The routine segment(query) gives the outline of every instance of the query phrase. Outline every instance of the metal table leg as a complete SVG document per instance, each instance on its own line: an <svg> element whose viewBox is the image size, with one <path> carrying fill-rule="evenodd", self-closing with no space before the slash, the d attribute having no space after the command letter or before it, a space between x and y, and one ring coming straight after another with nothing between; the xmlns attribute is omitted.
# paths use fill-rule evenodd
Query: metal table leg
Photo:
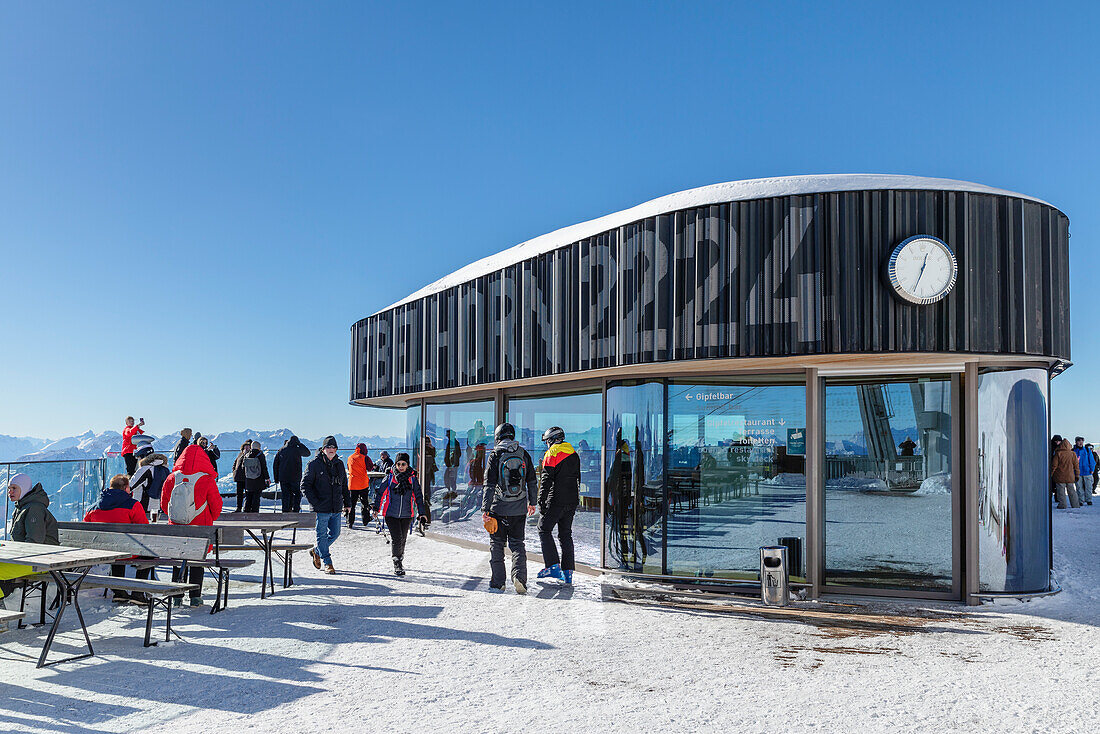
<svg viewBox="0 0 1100 734"><path fill-rule="evenodd" d="M94 652L78 600L78 592L85 578L91 570L90 566L75 574L71 579L58 571L50 571L51 576L61 591L62 600L49 632L37 665L40 668L60 663L73 661L93 656ZM88 653L65 658L48 663L46 661L49 652L66 608L71 603L76 611L87 646Z"/></svg>
<svg viewBox="0 0 1100 734"><path fill-rule="evenodd" d="M274 533L267 531L260 531L263 539L257 538L254 531L248 529L248 533L252 539L260 545L264 552L264 563L261 581L261 599L265 599L267 594L275 594L275 589L273 571L272 552L272 548L274 540ZM268 585L270 581L270 591L268 591Z"/></svg>

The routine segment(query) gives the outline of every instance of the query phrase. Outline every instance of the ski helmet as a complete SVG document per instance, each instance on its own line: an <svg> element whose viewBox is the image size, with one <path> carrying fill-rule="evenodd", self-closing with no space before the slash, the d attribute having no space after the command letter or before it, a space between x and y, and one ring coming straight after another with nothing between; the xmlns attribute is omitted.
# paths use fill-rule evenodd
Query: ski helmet
<svg viewBox="0 0 1100 734"><path fill-rule="evenodd" d="M542 435L541 440L549 445L560 443L565 440L565 433L563 429L557 426L554 426L547 429Z"/></svg>
<svg viewBox="0 0 1100 734"><path fill-rule="evenodd" d="M494 434L494 438L496 441L509 440L515 440L515 429L512 424L505 422L496 427Z"/></svg>

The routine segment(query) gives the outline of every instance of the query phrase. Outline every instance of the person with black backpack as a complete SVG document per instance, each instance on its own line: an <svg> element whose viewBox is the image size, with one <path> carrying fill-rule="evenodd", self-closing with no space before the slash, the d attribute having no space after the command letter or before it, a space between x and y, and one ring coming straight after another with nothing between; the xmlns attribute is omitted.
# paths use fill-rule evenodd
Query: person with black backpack
<svg viewBox="0 0 1100 734"><path fill-rule="evenodd" d="M491 569L490 592L503 593L506 576L503 545L507 544L511 553L512 581L517 594L526 594L527 574L525 540L526 518L534 514L536 507L537 481L533 463L529 454L515 439L515 427L508 423L501 423L494 432L495 445L488 458L485 477L486 481L483 503L483 521L490 534L490 565Z"/></svg>
<svg viewBox="0 0 1100 734"><path fill-rule="evenodd" d="M258 513L260 509L262 491L271 485L265 456L258 441L253 440L251 451L242 459L241 464L245 479L245 513Z"/></svg>
<svg viewBox="0 0 1100 734"><path fill-rule="evenodd" d="M252 443L250 440L245 440L240 447L240 451L233 464L233 478L236 485L236 508L233 512L239 513L242 512L245 492L245 474L243 466L243 461L251 451Z"/></svg>

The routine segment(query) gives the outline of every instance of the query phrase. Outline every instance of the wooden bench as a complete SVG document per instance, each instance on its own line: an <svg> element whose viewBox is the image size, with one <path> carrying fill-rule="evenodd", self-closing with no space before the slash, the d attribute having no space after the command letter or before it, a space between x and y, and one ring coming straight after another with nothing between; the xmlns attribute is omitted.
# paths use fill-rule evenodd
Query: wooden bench
<svg viewBox="0 0 1100 734"><path fill-rule="evenodd" d="M316 514L311 512L291 513L273 512L261 513L246 513L242 512L229 515L233 520L252 521L296 522L294 526L287 529L292 533L289 542L280 541L277 536L271 548L284 567L283 587L287 588L294 584L293 573L293 556L295 552L306 551L314 547L314 543L302 543L296 542L297 529L314 529L316 525ZM225 529L223 551L251 551L262 550L259 546L244 544L244 531L240 529Z"/></svg>
<svg viewBox="0 0 1100 734"><path fill-rule="evenodd" d="M58 531L62 544L78 547L106 549L129 553L139 558L126 562L139 568L169 566L181 568L180 578L185 578L189 565L205 568L217 582L216 597L210 613L215 613L227 607L228 601L229 573L231 569L251 565L254 561L243 559L221 559L222 530L210 526L176 525L164 523L150 524L58 522ZM212 547L214 558L207 557Z"/></svg>
<svg viewBox="0 0 1100 734"><path fill-rule="evenodd" d="M109 550L144 557L178 559L182 561L204 561L210 546L211 533L178 532L186 527L129 524L125 523L67 523L58 523L59 542L70 547ZM166 641L171 638L171 601L196 587L188 583L137 579L111 576L87 575L82 586L130 592L146 593L147 615L145 633L145 646L152 645L151 639L154 610L158 605L166 611Z"/></svg>
<svg viewBox="0 0 1100 734"><path fill-rule="evenodd" d="M147 613L144 647L155 646L159 643L151 641L154 610L156 606L162 607L166 614L165 641L169 641L171 634L176 634L172 628L172 599L199 587L186 583L139 579L88 574L81 585L85 588L102 588L144 594L146 599Z"/></svg>
<svg viewBox="0 0 1100 734"><path fill-rule="evenodd" d="M0 624L4 624L8 622L19 621L24 617L24 612L20 611L14 611L0 610Z"/></svg>

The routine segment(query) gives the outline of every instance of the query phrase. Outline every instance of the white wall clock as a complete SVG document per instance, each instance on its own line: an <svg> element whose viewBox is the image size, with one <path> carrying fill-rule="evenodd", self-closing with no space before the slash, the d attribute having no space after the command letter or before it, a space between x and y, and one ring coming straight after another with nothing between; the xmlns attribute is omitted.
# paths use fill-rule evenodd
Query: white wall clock
<svg viewBox="0 0 1100 734"><path fill-rule="evenodd" d="M942 300L954 288L958 270L956 258L948 245L940 239L925 235L917 235L904 240L894 249L887 263L887 280L898 296L908 302L921 305L931 304Z"/></svg>

